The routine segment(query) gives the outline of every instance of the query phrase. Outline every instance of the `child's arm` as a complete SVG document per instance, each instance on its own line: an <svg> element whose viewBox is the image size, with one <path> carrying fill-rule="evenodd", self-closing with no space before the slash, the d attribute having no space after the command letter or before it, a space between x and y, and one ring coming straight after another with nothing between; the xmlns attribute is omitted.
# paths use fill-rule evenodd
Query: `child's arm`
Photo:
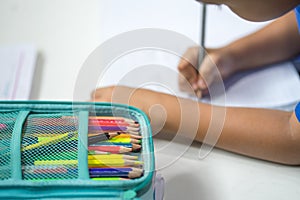
<svg viewBox="0 0 300 200"><path fill-rule="evenodd" d="M298 29L296 17L294 11L290 11L290 12L258 31L243 38L234 42L224 49L228 51L232 54L237 69L240 70L252 68L256 68L261 66L285 60L290 59L300 53L300 37Z"/></svg>
<svg viewBox="0 0 300 200"><path fill-rule="evenodd" d="M260 30L254 33L240 39L222 48L214 49L207 49L209 56L205 58L200 68L200 74L199 76L193 66L197 66L198 52L198 48L190 48L184 55L177 68L196 90L200 88L202 90L206 89L206 84L202 81L198 82L203 76L209 86L215 79L215 75L213 67L216 65L221 74L224 79L238 71L255 68L285 60L290 59L300 53L300 37L297 25L296 16L293 10Z"/></svg>
<svg viewBox="0 0 300 200"><path fill-rule="evenodd" d="M295 117L295 115L290 112L263 109L241 108L226 108L226 113L224 126L216 146L220 148L241 154L257 158L280 163L292 165L296 165L300 164L300 124ZM109 87L107 88L100 88L96 90L92 96L94 101L116 102L129 104L143 110L151 119L151 124L154 128L162 126L164 132L176 133L182 121L182 115L195 122L199 119L197 133L194 139L198 141L202 142L211 121L211 114L212 106L207 104L198 103L193 101L179 98L170 95L143 89L136 89L124 87ZM185 122L185 124L182 124L181 130L188 136L196 129L192 125ZM149 111L156 105L163 107L167 116L165 121L162 113L153 109L151 113ZM216 115L214 120L222 124L222 116L218 120ZM223 107L214 107L216 109ZM199 108L200 112L196 112Z"/></svg>

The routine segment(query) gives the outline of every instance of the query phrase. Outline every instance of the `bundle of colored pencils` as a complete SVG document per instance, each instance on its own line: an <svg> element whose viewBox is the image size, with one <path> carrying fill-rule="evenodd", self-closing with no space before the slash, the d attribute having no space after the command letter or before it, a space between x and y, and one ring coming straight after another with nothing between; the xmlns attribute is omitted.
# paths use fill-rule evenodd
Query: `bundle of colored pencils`
<svg viewBox="0 0 300 200"><path fill-rule="evenodd" d="M144 173L142 168L143 164L136 155L129 155L133 152L139 152L141 149L141 141L142 137L139 132L139 124L131 119L119 117L104 117L97 116L89 118L88 150L88 162L90 178L94 180L101 180L104 178L138 178Z"/></svg>
<svg viewBox="0 0 300 200"><path fill-rule="evenodd" d="M77 147L78 141L78 118L73 116L43 117L36 115L25 123L24 136L22 139L22 163L23 175L25 179L33 180L58 179L69 179L76 178L78 174L78 151ZM90 178L94 180L110 180L129 179L141 177L143 173L143 163L140 159L138 152L140 153L142 137L140 134L140 124L131 119L120 117L94 116L90 116L88 127L88 165Z"/></svg>

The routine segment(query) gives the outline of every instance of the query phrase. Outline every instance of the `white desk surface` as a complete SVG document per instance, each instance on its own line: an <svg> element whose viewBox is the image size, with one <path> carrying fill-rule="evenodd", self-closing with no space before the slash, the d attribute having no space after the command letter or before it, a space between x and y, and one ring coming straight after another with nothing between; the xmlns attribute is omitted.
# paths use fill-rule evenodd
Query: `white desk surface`
<svg viewBox="0 0 300 200"><path fill-rule="evenodd" d="M213 200L250 200L254 199L259 200L271 199L273 200L292 199L294 200L299 199L300 192L299 188L300 180L300 168L285 166L246 157L224 151L219 149L215 149L204 159L199 159L198 155L201 143L195 143L189 147L186 151L182 151L182 155L178 153L178 149L186 149L186 145L178 143L173 143L168 140L160 138L155 138L154 141L156 154L156 164L158 171L164 177L166 182L165 195L166 199Z"/></svg>
<svg viewBox="0 0 300 200"><path fill-rule="evenodd" d="M79 0L61 1L53 0L49 1L29 0L25 2L16 0L1 0L0 5L0 45L7 45L23 43L35 43L39 52L39 57L32 95L31 99L50 100L72 100L73 89L77 73L86 58L102 41L99 35L104 31L100 27L100 1L93 0L88 3ZM214 149L205 160L198 159L200 144L194 144L187 149L183 144L171 142L162 138L154 138L157 172L162 174L166 181L165 200L199 199L204 200L246 200L250 199L263 200L269 199L276 200L288 199L293 200L299 199L300 193L300 168L280 165L249 158L226 152L222 150Z"/></svg>

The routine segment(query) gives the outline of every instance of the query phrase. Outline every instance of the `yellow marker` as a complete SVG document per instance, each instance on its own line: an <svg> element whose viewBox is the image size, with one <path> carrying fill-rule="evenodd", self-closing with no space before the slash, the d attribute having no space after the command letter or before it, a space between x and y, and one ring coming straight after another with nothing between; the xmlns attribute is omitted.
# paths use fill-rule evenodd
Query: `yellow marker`
<svg viewBox="0 0 300 200"><path fill-rule="evenodd" d="M68 132L54 137L52 137L47 140L43 140L37 143L33 144L27 146L22 148L22 152L23 151L34 149L40 147L49 145L57 143L64 140L68 139L72 137L76 134L78 133L76 132Z"/></svg>
<svg viewBox="0 0 300 200"><path fill-rule="evenodd" d="M60 136L62 134L57 134L55 135L51 137L52 136L42 137L36 137L38 138L38 142L46 141L54 137ZM77 136L73 136L73 137L69 139L73 140L76 140L77 138Z"/></svg>
<svg viewBox="0 0 300 200"><path fill-rule="evenodd" d="M34 162L35 167L36 166L49 165L76 165L78 164L78 160L38 160Z"/></svg>
<svg viewBox="0 0 300 200"><path fill-rule="evenodd" d="M143 164L143 162L141 161L128 160L120 159L106 159L102 160L88 160L88 165L91 166L99 167L106 166L139 166ZM78 164L78 160L38 160L34 162L35 167L36 166L49 165L76 165Z"/></svg>

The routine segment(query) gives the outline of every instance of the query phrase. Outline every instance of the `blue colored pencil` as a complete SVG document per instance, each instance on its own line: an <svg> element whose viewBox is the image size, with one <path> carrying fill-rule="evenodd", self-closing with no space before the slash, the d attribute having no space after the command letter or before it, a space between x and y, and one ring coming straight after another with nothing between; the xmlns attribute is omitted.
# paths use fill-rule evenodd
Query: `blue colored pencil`
<svg viewBox="0 0 300 200"><path fill-rule="evenodd" d="M98 142L100 143L96 143L88 146L91 146L89 147L96 146L120 146L128 148L132 148L134 150L141 149L141 145L137 144L127 143L119 143L103 142Z"/></svg>
<svg viewBox="0 0 300 200"><path fill-rule="evenodd" d="M141 176L143 172L143 170L136 168L123 168L125 169L117 168L119 169L113 168L103 168L103 170L100 168L96 168L98 169L89 169L89 172L90 178L107 177L121 177L136 178Z"/></svg>
<svg viewBox="0 0 300 200"><path fill-rule="evenodd" d="M130 167L128 168L124 167L122 168L89 168L89 172L92 173L109 173L120 172L124 172L137 171L141 172L144 170L137 168Z"/></svg>

